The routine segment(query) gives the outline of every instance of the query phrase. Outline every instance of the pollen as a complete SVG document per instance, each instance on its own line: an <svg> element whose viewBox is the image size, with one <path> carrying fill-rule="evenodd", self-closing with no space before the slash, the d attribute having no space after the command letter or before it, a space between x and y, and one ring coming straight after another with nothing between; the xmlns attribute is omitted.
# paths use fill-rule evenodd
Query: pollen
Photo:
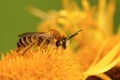
<svg viewBox="0 0 120 80"><path fill-rule="evenodd" d="M41 50L40 48L35 50L31 49L32 50L27 51L26 55L23 56L17 55L16 51L11 51L11 53L6 53L9 55L4 56L2 60L0 60L0 80L32 80L80 80L82 77L82 73L80 67L80 66L74 59L70 54L66 53L65 54L63 50L56 49L53 47L48 47L48 49L46 50ZM29 53L29 57L28 55Z"/></svg>

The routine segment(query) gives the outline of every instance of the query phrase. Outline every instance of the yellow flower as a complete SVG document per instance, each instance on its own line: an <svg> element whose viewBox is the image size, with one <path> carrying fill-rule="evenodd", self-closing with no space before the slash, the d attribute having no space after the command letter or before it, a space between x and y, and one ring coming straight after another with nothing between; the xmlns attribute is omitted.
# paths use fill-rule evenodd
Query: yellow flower
<svg viewBox="0 0 120 80"><path fill-rule="evenodd" d="M111 79L103 73L107 71L108 71L119 63L120 63L119 57L120 55L120 27L116 35L113 33L114 27L113 23L114 21L115 5L115 1L117 0L109 0L107 4L107 0L99 0L97 6L91 6L88 0L81 0L81 1L83 8L83 9L80 8L75 1L76 0L69 1L71 0L62 0L64 8L57 12L54 11L54 12L48 14L38 9L33 7L29 8L29 10L32 14L41 18L45 21L44 22L38 25L38 29L36 30L40 31L42 30L46 31L51 28L55 29L59 29L64 32L65 32L69 35L73 33L74 31L78 29L82 29L83 30L80 34L79 37L75 37L75 39L71 41L69 50L70 49L71 52L76 53L75 55L75 59L77 59L81 66L84 73L85 78L87 78L89 76L94 75L98 76L107 80ZM93 73L91 72L94 71ZM95 71L94 69L95 67Z"/></svg>
<svg viewBox="0 0 120 80"><path fill-rule="evenodd" d="M82 10L76 3L75 0L71 2L68 0L62 0L64 8L57 12L54 11L48 14L38 9L33 7L29 7L29 11L34 15L38 17L43 19L44 21L43 23L39 24L38 29L38 31L46 31L51 28L56 29L61 29L61 31L66 32L68 36L69 35L73 33L74 31L78 29L82 29L83 30L79 36L74 38L66 50L62 50L61 48L56 48L53 46L48 46L46 50L39 47L41 46L34 48L36 49L30 49L26 52L24 56L20 55L20 53L25 50L22 50L19 54L15 51L13 51L6 56L1 60L0 61L0 79L4 80L8 80L12 79L17 80L86 80L88 77L93 75L101 78L105 80L112 80L112 78L111 78L104 73L108 71L112 68L116 66L120 66L120 37L119 30L117 34L113 34L113 19L115 8L115 0L110 0L106 5L107 0L99 0L98 7L94 6L94 7L90 6L88 0L81 0L83 8ZM76 53L77 54L72 54L72 53Z"/></svg>
<svg viewBox="0 0 120 80"><path fill-rule="evenodd" d="M9 52L8 55L4 57L2 58L4 59L0 60L0 80L80 80L82 77L82 73L80 67L80 65L72 58L74 57L70 55L72 54L66 53L64 53L64 50L54 48L54 47L49 46L47 50L42 50L39 48L36 49L38 50L31 49L26 52L24 56L21 55L21 56L15 51L11 51L11 56Z"/></svg>

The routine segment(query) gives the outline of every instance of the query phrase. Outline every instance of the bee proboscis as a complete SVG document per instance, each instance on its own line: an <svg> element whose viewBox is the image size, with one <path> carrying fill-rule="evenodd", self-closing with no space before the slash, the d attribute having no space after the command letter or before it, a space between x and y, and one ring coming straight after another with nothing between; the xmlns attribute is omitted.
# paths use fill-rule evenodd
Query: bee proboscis
<svg viewBox="0 0 120 80"><path fill-rule="evenodd" d="M48 44L55 45L57 47L61 46L63 49L67 49L66 48L70 39L77 35L78 35L79 32L83 30L79 30L72 34L71 36L67 37L65 37L67 36L60 33L60 32L54 29L52 29L47 32L32 32L24 33L20 35L18 35L19 37L19 41L17 43L18 50L20 48L21 49L22 48L29 47L27 48L26 49L23 53L23 55L24 55L26 51L34 45L36 46L40 46L43 41L44 41L44 45L50 45Z"/></svg>

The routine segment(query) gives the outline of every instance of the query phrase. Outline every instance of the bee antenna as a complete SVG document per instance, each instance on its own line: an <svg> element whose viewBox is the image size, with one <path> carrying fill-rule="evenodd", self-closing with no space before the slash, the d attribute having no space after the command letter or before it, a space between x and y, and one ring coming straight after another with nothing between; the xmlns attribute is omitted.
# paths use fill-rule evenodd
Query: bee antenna
<svg viewBox="0 0 120 80"><path fill-rule="evenodd" d="M77 31L70 36L69 35L68 40L76 36L76 34L77 36L79 32L83 30L79 30Z"/></svg>

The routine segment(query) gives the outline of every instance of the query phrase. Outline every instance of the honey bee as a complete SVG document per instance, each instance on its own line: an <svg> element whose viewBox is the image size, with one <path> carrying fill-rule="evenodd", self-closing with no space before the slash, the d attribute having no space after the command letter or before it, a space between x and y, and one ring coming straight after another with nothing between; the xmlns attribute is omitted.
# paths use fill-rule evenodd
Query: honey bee
<svg viewBox="0 0 120 80"><path fill-rule="evenodd" d="M72 34L71 36L67 37L65 37L67 36L60 33L60 32L54 29L52 29L47 32L32 32L24 33L20 35L18 35L19 37L19 41L17 43L17 47L20 48L24 48L28 46L29 46L24 52L23 54L25 54L26 51L34 45L39 46L40 46L43 41L44 41L44 45L49 45L49 44L57 46L55 47L60 47L60 45L63 49L67 49L66 48L70 39L77 35L78 35L79 32L83 30L79 30Z"/></svg>

